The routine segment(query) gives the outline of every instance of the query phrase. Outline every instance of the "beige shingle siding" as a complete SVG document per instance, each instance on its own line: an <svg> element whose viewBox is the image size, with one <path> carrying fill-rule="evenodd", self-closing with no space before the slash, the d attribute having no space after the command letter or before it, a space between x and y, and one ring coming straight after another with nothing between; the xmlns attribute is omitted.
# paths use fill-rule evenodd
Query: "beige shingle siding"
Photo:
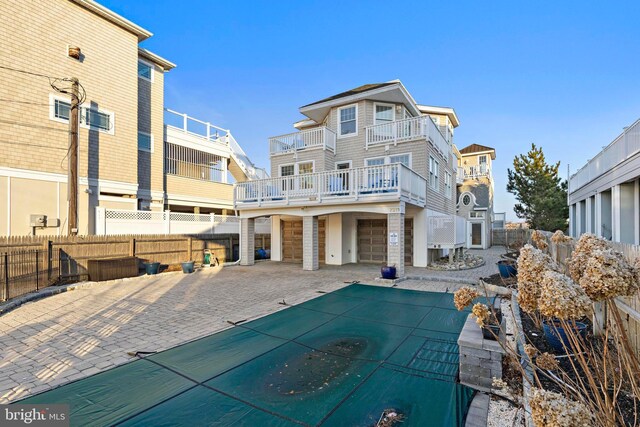
<svg viewBox="0 0 640 427"><path fill-rule="evenodd" d="M231 205L233 198L233 184L227 184L193 179L172 175L167 175L166 183L167 193L169 196L174 195L192 196L202 198L208 198L228 201Z"/></svg>
<svg viewBox="0 0 640 427"><path fill-rule="evenodd" d="M5 66L60 77L78 77L88 96L84 105L94 105L115 113L115 135L80 128L79 168L81 176L133 183L137 183L137 37L71 2L65 1L3 0L0 4L0 16L12 18L3 20L3 36L0 42L0 63ZM38 128L0 123L0 138L3 154L0 158L0 166L66 174L67 166L65 157L68 144L68 125L49 120L49 106L2 102L0 120L26 123L42 127ZM50 94L55 93L46 79L0 69L0 98L48 104ZM66 56L67 44L81 47L83 57L82 63ZM27 143L46 147L28 147Z"/></svg>

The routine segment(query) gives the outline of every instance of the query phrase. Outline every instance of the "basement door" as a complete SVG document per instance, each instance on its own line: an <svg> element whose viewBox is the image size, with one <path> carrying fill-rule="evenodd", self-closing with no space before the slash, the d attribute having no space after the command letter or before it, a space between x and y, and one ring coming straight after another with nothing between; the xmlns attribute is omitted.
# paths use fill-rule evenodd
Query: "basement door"
<svg viewBox="0 0 640 427"><path fill-rule="evenodd" d="M358 262L367 263L377 263L381 264L387 262L387 218L383 219L359 219L357 225L358 247ZM405 236L404 240L405 248L405 265L412 265L413 257L413 220L410 218L405 218Z"/></svg>
<svg viewBox="0 0 640 427"><path fill-rule="evenodd" d="M285 262L289 262L302 263L303 259L303 225L302 220L296 220L292 221L282 221L282 260ZM325 221L321 219L322 220L318 220L318 240L319 262L324 263L325 261Z"/></svg>

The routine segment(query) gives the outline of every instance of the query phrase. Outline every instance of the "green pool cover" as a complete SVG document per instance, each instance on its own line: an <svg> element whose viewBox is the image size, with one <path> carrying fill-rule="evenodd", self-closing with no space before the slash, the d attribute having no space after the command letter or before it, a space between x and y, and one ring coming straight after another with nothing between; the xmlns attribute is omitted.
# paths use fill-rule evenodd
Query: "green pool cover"
<svg viewBox="0 0 640 427"><path fill-rule="evenodd" d="M455 311L452 294L423 292L362 285L353 285L276 313L28 398L19 403L67 403L71 407L71 425L127 425L146 426L203 425L280 426L297 425L316 426L375 426L385 410L393 409L404 418L400 426L462 426L473 394L472 389L458 384L458 352L457 339L468 313Z"/></svg>

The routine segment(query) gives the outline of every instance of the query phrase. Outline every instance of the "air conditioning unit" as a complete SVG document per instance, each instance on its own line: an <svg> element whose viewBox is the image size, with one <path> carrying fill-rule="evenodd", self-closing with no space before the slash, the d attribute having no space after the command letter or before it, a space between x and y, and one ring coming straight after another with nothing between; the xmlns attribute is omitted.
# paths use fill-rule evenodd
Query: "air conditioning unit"
<svg viewBox="0 0 640 427"><path fill-rule="evenodd" d="M30 217L30 226L33 227L46 227L47 223L47 216L42 214L31 214Z"/></svg>

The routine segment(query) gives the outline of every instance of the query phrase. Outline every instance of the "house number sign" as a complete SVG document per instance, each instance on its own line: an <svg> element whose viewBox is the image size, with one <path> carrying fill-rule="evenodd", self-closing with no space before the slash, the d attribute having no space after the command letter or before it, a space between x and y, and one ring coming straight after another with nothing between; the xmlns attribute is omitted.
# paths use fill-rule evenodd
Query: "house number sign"
<svg viewBox="0 0 640 427"><path fill-rule="evenodd" d="M392 246L398 246L398 233L396 232L390 232L389 235L389 245Z"/></svg>

